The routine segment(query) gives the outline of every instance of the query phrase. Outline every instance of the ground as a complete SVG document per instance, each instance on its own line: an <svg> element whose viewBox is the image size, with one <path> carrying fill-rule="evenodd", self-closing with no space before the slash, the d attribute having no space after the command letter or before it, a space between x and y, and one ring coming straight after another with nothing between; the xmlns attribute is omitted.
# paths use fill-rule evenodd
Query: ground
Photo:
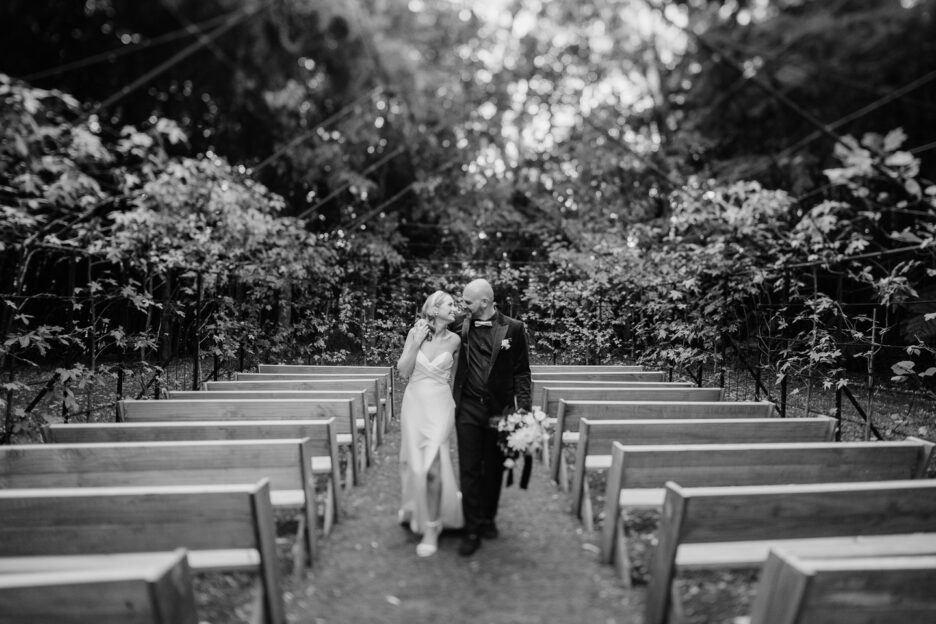
<svg viewBox="0 0 936 624"><path fill-rule="evenodd" d="M596 534L586 534L568 510L566 498L549 480L545 465L537 464L528 490L512 486L503 490L498 522L502 537L486 542L470 559L457 555L458 534L443 534L437 555L422 560L414 554L418 539L395 522L399 496L398 458L400 432L395 428L376 453L376 463L365 472L365 483L352 489L343 501L344 517L323 542L321 557L306 582L289 581L288 609L290 621L305 624L328 624L368 622L394 623L497 624L575 623L624 624L642 622L643 588L625 589L615 578L612 568L597 562Z"/></svg>

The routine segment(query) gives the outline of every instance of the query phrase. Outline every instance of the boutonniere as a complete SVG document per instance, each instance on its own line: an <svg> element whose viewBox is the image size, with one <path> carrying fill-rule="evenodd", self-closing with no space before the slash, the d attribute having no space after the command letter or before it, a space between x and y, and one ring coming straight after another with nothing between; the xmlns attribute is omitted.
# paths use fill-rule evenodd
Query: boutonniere
<svg viewBox="0 0 936 624"><path fill-rule="evenodd" d="M501 349L505 350L510 348L511 346L511 341L509 338L507 339L502 340L501 345Z"/></svg>

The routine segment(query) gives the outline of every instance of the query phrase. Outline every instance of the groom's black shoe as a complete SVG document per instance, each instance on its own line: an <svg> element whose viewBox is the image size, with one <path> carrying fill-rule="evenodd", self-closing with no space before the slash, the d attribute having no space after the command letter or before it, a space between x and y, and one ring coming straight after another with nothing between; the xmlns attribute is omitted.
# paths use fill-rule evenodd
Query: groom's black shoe
<svg viewBox="0 0 936 624"><path fill-rule="evenodd" d="M499 536L499 531L496 525L492 522L489 524L485 525L481 532L481 537L488 540L497 539Z"/></svg>
<svg viewBox="0 0 936 624"><path fill-rule="evenodd" d="M459 555L464 556L471 556L478 550L481 545L481 539L479 535L475 534L466 534L462 539L459 545L458 550Z"/></svg>

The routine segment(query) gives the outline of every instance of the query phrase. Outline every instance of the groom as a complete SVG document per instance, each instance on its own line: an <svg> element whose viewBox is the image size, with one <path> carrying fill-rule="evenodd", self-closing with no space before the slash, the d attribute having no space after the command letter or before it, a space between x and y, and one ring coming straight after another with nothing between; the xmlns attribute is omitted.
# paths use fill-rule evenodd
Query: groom
<svg viewBox="0 0 936 624"><path fill-rule="evenodd" d="M461 298L467 316L454 331L460 331L462 344L459 354L454 385L460 480L465 528L465 534L459 546L459 555L470 556L480 547L482 538L493 539L499 535L495 522L501 487L504 457L497 443L497 430L491 426L491 419L517 407L529 410L531 406L531 377L524 324L495 310L492 287L485 279L471 281L464 289Z"/></svg>

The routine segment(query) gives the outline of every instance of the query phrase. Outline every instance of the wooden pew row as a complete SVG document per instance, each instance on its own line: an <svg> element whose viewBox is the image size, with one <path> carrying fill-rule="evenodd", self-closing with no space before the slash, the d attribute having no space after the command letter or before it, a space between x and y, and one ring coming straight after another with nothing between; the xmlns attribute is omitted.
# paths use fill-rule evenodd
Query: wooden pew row
<svg viewBox="0 0 936 624"><path fill-rule="evenodd" d="M558 418L559 401L651 401L682 402L722 402L724 393L722 388L704 388L681 386L670 384L655 386L639 386L586 387L570 385L551 384L541 387L543 411L551 418Z"/></svg>
<svg viewBox="0 0 936 624"><path fill-rule="evenodd" d="M351 407L359 436L367 436L366 420L360 416L366 411L367 403L364 391L344 390L261 390L257 391L245 390L169 390L167 398L177 401L204 401L233 400L242 401L246 399L270 401L276 399L308 400L313 399L354 399ZM338 434L338 445L351 448L351 435L349 431ZM369 466L373 463L373 451L367 453L367 444L365 443L364 465Z"/></svg>
<svg viewBox="0 0 936 624"><path fill-rule="evenodd" d="M334 419L334 428L339 446L350 447L349 453L351 461L347 462L347 483L359 484L363 468L357 429L351 399L278 399L274 400L256 399L171 400L126 400L118 402L119 420L126 423L143 422L249 421L260 420L321 420Z"/></svg>
<svg viewBox="0 0 936 624"><path fill-rule="evenodd" d="M836 559L818 559L797 557L779 549L771 549L761 573L752 609L750 624L853 624L859 622L873 622L877 624L900 624L936 622L936 555Z"/></svg>
<svg viewBox="0 0 936 624"><path fill-rule="evenodd" d="M645 400L625 401L616 400L612 401L576 400L560 398L551 440L553 463L551 467L552 479L559 484L568 483L568 467L563 451L564 445L577 443L579 436L579 424L582 418L593 420L631 420L757 418L770 418L775 416L774 404L767 402L721 401L649 401Z"/></svg>
<svg viewBox="0 0 936 624"><path fill-rule="evenodd" d="M76 569L0 574L0 624L82 624L90 622L97 624L199 624L192 577L185 549L179 549L174 552L149 555L134 563L117 567L88 567Z"/></svg>
<svg viewBox="0 0 936 624"><path fill-rule="evenodd" d="M363 399L355 398L352 407L352 421L354 425L354 456L362 468L372 462L372 453L374 445L373 428L367 426L369 420L367 415L370 404L374 400L373 395L356 380L313 380L297 381L284 380L280 381L210 381L203 384L206 400L213 397L214 392L280 392L307 391L324 393L322 401L331 400L324 397L343 398L346 392L358 393L363 392ZM352 442L340 435L349 431L339 431L339 444L343 446ZM364 455L360 454L358 445L363 443ZM371 383L365 382L369 388Z"/></svg>
<svg viewBox="0 0 936 624"><path fill-rule="evenodd" d="M394 401L397 392L395 387L394 366L355 366L333 365L297 365L275 364L261 364L257 367L260 373L332 374L343 376L349 374L353 375L364 374L376 374L382 376L385 380L385 391L382 400L387 407L386 413L388 421L396 417Z"/></svg>
<svg viewBox="0 0 936 624"><path fill-rule="evenodd" d="M571 488L573 513L584 522L588 531L593 529L591 495L588 489L588 474L608 470L611 465L613 442L625 445L730 444L792 442L831 442L834 438L836 419L825 416L810 418L784 419L774 418L730 419L600 420L582 419L579 426L579 439L575 446L575 461Z"/></svg>
<svg viewBox="0 0 936 624"><path fill-rule="evenodd" d="M826 483L920 479L925 475L933 450L933 443L909 437L906 441L880 442L857 442L627 446L615 441L612 446L612 461L607 475L603 524L600 539L600 560L615 565L623 582L629 585L631 565L625 531L628 511L660 508L665 496L664 484L669 481L682 482L688 487Z"/></svg>
<svg viewBox="0 0 936 624"><path fill-rule="evenodd" d="M612 365L530 365L531 373L577 373L600 372L645 372L643 365Z"/></svg>
<svg viewBox="0 0 936 624"><path fill-rule="evenodd" d="M358 385L354 389L360 389L365 390L368 402L367 422L371 439L377 444L381 444L386 426L386 422L390 419L387 415L387 400L389 383L385 376L372 374L329 374L325 373L311 374L285 373L254 373L240 372L235 374L234 382L294 381L322 381L326 382L355 381ZM209 389L206 383L203 389Z"/></svg>
<svg viewBox="0 0 936 624"><path fill-rule="evenodd" d="M370 466L373 461L372 452L367 452L368 447L367 440L373 440L367 437L366 420L360 415L366 412L368 403L364 391L330 391L318 390L310 391L302 390L260 391L215 390L211 391L169 391L167 398L173 400L189 401L198 400L270 400L289 399L293 400L338 399L352 398L352 409L359 436L365 439L365 453L361 457L365 466ZM352 440L349 430L342 429L343 433L338 434L339 445L350 447Z"/></svg>
<svg viewBox="0 0 936 624"><path fill-rule="evenodd" d="M342 487L337 438L334 418L319 420L272 421L216 421L112 423L89 423L47 424L42 427L43 440L53 444L79 444L135 442L160 442L183 441L293 439L308 439L306 449L311 458L311 472L313 477L324 477L326 481L325 503L322 512L325 535L329 533L333 523L339 520L341 511L340 494ZM345 487L351 487L348 480Z"/></svg>
<svg viewBox="0 0 936 624"><path fill-rule="evenodd" d="M936 554L936 480L918 479L905 481L687 488L667 482L658 543L654 549L646 605L646 624L666 624L671 612L680 613L679 600L673 589L677 571L696 570L761 569L770 548L781 548L793 554L817 559Z"/></svg>
<svg viewBox="0 0 936 624"><path fill-rule="evenodd" d="M298 511L297 518L298 528L292 551L297 572L316 559L317 521L309 439L300 439L96 443L88 444L40 444L0 446L0 488L31 488L157 486L254 483L265 477L269 480L271 501L274 508Z"/></svg>
<svg viewBox="0 0 936 624"><path fill-rule="evenodd" d="M667 381L665 372L660 371L642 371L633 373L616 371L592 371L567 373L553 372L531 372L531 377L534 384L550 382L564 384L574 383L580 381Z"/></svg>
<svg viewBox="0 0 936 624"><path fill-rule="evenodd" d="M667 389L680 388L690 388L694 385L690 382L679 381L671 382L647 381L642 382L636 381L623 382L605 381L574 381L564 382L557 381L553 382L533 383L533 404L541 406L546 410L547 403L546 388L558 391L569 389L589 388L615 390L616 389L657 388ZM552 400L556 402L555 392L552 392ZM553 417L556 412L552 409Z"/></svg>
<svg viewBox="0 0 936 624"><path fill-rule="evenodd" d="M49 571L94 567L122 568L139 560L139 553L169 551L185 546L191 568L196 574L212 572L252 572L258 576L258 610L268 624L286 624L285 612L276 552L274 518L268 481L264 480L252 485L20 489L0 490L0 575L38 570ZM88 555L101 555L96 564L89 564Z"/></svg>

